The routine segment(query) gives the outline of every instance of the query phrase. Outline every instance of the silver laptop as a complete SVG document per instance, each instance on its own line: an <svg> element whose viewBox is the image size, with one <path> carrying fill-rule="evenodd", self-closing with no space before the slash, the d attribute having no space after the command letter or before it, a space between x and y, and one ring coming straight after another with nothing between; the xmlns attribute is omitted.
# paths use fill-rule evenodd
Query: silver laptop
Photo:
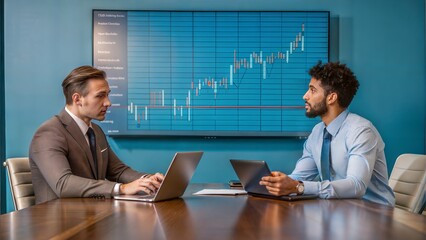
<svg viewBox="0 0 426 240"><path fill-rule="evenodd" d="M276 196L269 193L265 186L259 184L261 177L271 175L271 172L266 162L258 160L243 160L231 159L230 161L244 189L248 194L253 196L260 197L271 198L281 200L285 200L290 201L306 199L313 199L317 198L317 195L298 195Z"/></svg>
<svg viewBox="0 0 426 240"><path fill-rule="evenodd" d="M155 195L122 195L114 196L114 199L123 200L128 200L150 202L154 202L177 198L182 196L186 189L188 185L203 154L203 152L177 152L174 156L166 173L164 179Z"/></svg>

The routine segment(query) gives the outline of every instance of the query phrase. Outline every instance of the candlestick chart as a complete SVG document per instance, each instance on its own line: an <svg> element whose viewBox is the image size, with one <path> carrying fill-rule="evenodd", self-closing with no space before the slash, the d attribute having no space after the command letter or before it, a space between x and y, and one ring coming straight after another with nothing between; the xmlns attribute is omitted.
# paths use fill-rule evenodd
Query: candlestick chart
<svg viewBox="0 0 426 240"><path fill-rule="evenodd" d="M94 65L106 71L110 80L112 102L116 99L119 104L111 106L107 119L102 123L109 133L163 135L262 136L306 136L319 119L310 119L305 116L303 96L307 89L310 77L307 71L319 61L327 62L329 54L329 12L285 12L277 11L265 12L159 11L125 11L122 15L118 26L113 24L115 12L95 12L94 19L94 47ZM119 52L120 57L113 58L114 51ZM117 40L117 35L126 34ZM112 49L118 45L121 50Z"/></svg>

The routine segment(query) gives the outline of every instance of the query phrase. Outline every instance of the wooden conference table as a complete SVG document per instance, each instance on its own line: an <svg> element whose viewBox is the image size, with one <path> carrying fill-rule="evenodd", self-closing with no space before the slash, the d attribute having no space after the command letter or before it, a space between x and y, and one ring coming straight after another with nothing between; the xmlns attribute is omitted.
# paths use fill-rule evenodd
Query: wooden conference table
<svg viewBox="0 0 426 240"><path fill-rule="evenodd" d="M127 239L264 239L408 239L426 239L426 216L411 213L361 200L309 200L290 202L245 196L194 196L193 192L206 188L225 188L223 184L191 184L182 198L156 203L146 203L105 199L59 199L6 214L0 215L0 239Z"/></svg>

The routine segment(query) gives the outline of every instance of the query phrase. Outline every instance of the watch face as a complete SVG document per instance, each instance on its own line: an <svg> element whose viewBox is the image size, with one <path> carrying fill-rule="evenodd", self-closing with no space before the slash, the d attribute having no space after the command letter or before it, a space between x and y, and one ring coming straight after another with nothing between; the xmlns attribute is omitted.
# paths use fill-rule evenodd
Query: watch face
<svg viewBox="0 0 426 240"><path fill-rule="evenodd" d="M297 190L299 194L302 194L304 191L304 187L303 183L299 183L297 186Z"/></svg>

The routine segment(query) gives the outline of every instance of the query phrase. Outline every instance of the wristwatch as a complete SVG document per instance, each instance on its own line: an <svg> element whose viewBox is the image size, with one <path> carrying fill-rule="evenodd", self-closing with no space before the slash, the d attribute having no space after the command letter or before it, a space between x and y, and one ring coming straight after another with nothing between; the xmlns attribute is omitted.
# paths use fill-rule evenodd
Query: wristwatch
<svg viewBox="0 0 426 240"><path fill-rule="evenodd" d="M304 192L304 183L302 181L298 181L300 182L296 185L297 195L302 195Z"/></svg>

